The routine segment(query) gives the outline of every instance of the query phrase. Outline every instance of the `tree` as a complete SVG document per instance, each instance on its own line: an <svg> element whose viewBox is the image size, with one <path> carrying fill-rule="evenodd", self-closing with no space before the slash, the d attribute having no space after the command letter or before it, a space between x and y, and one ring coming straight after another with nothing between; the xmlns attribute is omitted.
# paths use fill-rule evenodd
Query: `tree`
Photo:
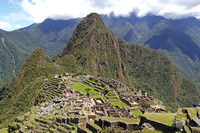
<svg viewBox="0 0 200 133"><path fill-rule="evenodd" d="M104 88L101 92L102 95L103 93L104 97L107 93L108 95L108 90Z"/></svg>
<svg viewBox="0 0 200 133"><path fill-rule="evenodd" d="M86 88L85 90L87 93L88 98L89 96L89 90L90 92L91 88Z"/></svg>
<svg viewBox="0 0 200 133"><path fill-rule="evenodd" d="M150 106L145 102L144 101L139 104L139 105L145 109L146 109Z"/></svg>

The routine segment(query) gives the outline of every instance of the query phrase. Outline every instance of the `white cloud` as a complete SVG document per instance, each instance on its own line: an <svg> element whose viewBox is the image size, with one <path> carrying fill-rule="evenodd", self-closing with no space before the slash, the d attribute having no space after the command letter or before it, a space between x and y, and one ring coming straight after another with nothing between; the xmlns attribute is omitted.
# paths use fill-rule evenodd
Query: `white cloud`
<svg viewBox="0 0 200 133"><path fill-rule="evenodd" d="M83 17L92 12L96 12L102 14L109 14L110 12L114 12L114 14L118 16L120 15L124 16L128 16L131 12L135 12L138 16L143 16L149 13L151 13L157 15L161 15L165 17L172 18L179 18L191 16L200 16L200 2L197 0L22 0L21 5L23 9L33 17L35 23L36 22L40 22L47 18L58 19L68 19L72 18Z"/></svg>
<svg viewBox="0 0 200 133"><path fill-rule="evenodd" d="M6 22L0 21L0 29L6 30L10 30L12 27L12 25L8 22Z"/></svg>
<svg viewBox="0 0 200 133"><path fill-rule="evenodd" d="M8 21L12 20L13 22L22 21L20 20L27 21L32 21L33 19L33 18L27 15L23 12L19 12L15 13L12 13L6 16L3 16L4 19Z"/></svg>
<svg viewBox="0 0 200 133"><path fill-rule="evenodd" d="M23 27L24 26L22 26L18 24L14 26L15 29L19 29Z"/></svg>

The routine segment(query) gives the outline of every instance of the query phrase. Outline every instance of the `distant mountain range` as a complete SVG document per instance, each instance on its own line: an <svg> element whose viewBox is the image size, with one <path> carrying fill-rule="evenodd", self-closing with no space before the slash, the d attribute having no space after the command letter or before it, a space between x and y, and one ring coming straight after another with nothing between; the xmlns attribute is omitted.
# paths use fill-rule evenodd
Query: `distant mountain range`
<svg viewBox="0 0 200 133"><path fill-rule="evenodd" d="M152 49L155 49L159 51L163 54L171 58L171 59L175 64L178 68L180 72L189 78L193 78L199 74L200 70L200 60L199 62L200 56L200 21L195 18L189 18L177 20L166 19L166 18L159 16L149 15L139 18L132 14L129 18L119 17L115 17L111 15L110 17L104 16L105 23L113 30L117 37L122 38L128 42L143 45Z"/></svg>
<svg viewBox="0 0 200 133"><path fill-rule="evenodd" d="M105 24L100 15L95 13L91 13L78 24L72 35L61 51L51 58L49 58L45 51L40 48L38 48L32 52L22 66L18 76L15 80L8 81L2 85L0 85L0 91L6 95L0 95L0 106L1 110L0 115L0 127L4 127L7 122L12 121L16 117L23 112L27 112L33 105L37 105L45 100L42 90L46 82L56 74L62 74L66 72L73 73L73 76L80 75L93 75L112 78L124 82L130 83L137 89L147 92L157 99L161 100L170 110L175 109L178 107L189 107L199 105L199 90L193 81L186 78L180 74L175 66L169 58L154 50L135 44L129 44L122 39L118 39L110 29ZM10 32L16 35L27 33L26 37L30 37L27 35L34 35L35 39L39 39L39 35L45 38L43 35L49 36L47 40L41 39L41 41L35 40L40 44L33 46L36 47L43 46L49 53L54 50L59 43L59 39L54 40L55 47L53 44L53 40L49 45L54 47L48 47L48 45L41 45L41 42L46 42L53 39L50 35L61 37L65 37L63 33L67 28L72 30L73 26L64 28L60 25L63 28L55 28L58 23L65 22L70 22L68 21L60 21L46 20L44 23L30 26L31 27L18 31ZM13 56L15 51L12 52L8 44L9 44L8 36L3 36L3 43L8 45L7 48ZM45 27L39 28L39 27L46 22L45 26L49 25L56 29L43 28ZM28 41L23 37L17 41ZM24 45L20 45L17 49L22 49ZM23 51L28 53L31 48ZM78 20L70 20L74 22ZM59 51L60 46L56 51ZM7 37L7 41L4 40Z"/></svg>
<svg viewBox="0 0 200 133"><path fill-rule="evenodd" d="M139 44L159 51L163 54L169 57L175 64L181 73L190 79L194 79L200 75L200 21L195 18L190 18L175 20L167 19L163 17L159 16L155 16L150 14L146 16L140 18L133 14L128 17L116 17L112 14L108 15L101 15L105 23L113 32L117 37L125 40L129 43ZM38 24L34 24L28 27L14 31L10 32L0 31L0 37L3 37L7 46L7 49L0 41L0 61L1 59L0 68L0 83L14 76L13 71L14 66L17 75L21 67L30 52L39 47L43 48L47 53L51 57L62 50L73 32L78 23L83 19L78 17L78 19L66 20L56 20L48 19L43 22ZM15 65L13 61L12 54L15 58ZM9 53L8 48L10 51Z"/></svg>
<svg viewBox="0 0 200 133"><path fill-rule="evenodd" d="M62 51L73 31L77 25L80 21L80 19L70 20L64 21L60 20L56 21L50 19L46 19L43 23L38 24L34 24L28 27L14 31L10 32L5 32L7 31L0 30L0 63L0 82L6 81L10 78L15 76L13 72L15 67L15 71L16 75L18 75L23 63L24 63L26 59L31 52L37 48L43 48L51 58L53 56L58 52ZM4 43L2 40L3 37Z"/></svg>

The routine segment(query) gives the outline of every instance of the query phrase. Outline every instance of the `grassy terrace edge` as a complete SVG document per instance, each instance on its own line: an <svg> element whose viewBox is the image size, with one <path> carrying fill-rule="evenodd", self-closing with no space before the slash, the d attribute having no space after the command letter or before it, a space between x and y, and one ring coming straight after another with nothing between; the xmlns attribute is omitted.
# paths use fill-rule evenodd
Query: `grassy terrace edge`
<svg viewBox="0 0 200 133"><path fill-rule="evenodd" d="M87 95L87 91L84 89L88 88L92 89L89 91L89 95L92 97L105 99L109 102L115 106L115 105L119 105L117 106L128 108L129 106L121 102L117 99L115 100L117 101L111 101L113 100L106 99L106 97L101 95L100 92L95 91L94 88L82 83L77 82L73 82L71 86L71 88L75 89L73 90L79 91L86 95Z"/></svg>

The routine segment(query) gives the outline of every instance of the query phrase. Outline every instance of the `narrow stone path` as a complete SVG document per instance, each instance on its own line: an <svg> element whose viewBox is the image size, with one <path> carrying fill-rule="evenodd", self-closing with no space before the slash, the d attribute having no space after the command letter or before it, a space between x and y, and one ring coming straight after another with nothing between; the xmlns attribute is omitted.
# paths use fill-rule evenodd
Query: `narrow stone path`
<svg viewBox="0 0 200 133"><path fill-rule="evenodd" d="M3 37L1 37L2 42L5 47L8 51L10 53L13 64L13 74L15 78L16 76L16 65L14 56L10 50L6 45Z"/></svg>

